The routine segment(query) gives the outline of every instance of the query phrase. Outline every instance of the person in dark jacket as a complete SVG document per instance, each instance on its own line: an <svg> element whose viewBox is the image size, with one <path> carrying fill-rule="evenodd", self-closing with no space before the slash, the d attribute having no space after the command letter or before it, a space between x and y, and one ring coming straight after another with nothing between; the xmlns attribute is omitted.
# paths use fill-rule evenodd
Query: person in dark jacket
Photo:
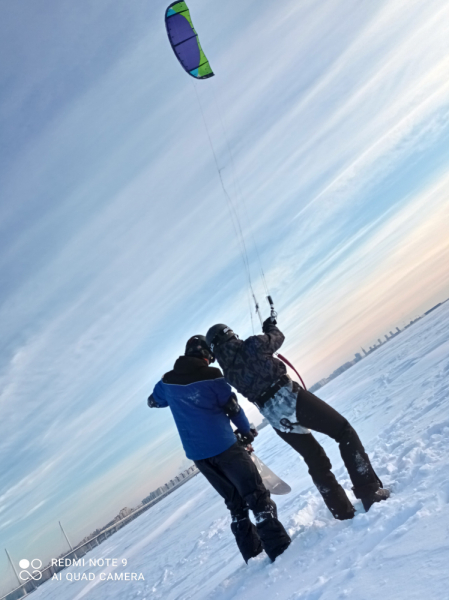
<svg viewBox="0 0 449 600"><path fill-rule="evenodd" d="M285 364L273 355L281 346L285 338L276 325L276 321L271 316L263 323L263 335L254 335L243 341L227 325L219 324L209 329L206 339L224 373L225 379L240 393L256 405L278 435L303 457L309 469L310 474L324 501L334 517L341 520L351 519L356 511L331 470L332 465L323 448L311 433L310 429L328 435L338 443L341 455L352 482L354 495L361 500L366 511L376 502L387 499L390 491L384 489L355 430L345 418L329 405L291 380L287 374Z"/></svg>
<svg viewBox="0 0 449 600"><path fill-rule="evenodd" d="M198 335L188 339L185 355L178 358L172 371L166 373L156 385L152 394L147 400L150 408L170 407L187 457L192 460L218 493L223 497L232 517L231 528L242 556L246 562L264 550L272 561L290 545L290 538L277 517L277 509L263 483L259 473L245 448L238 444L231 425L232 421L245 444L250 444L254 439L255 430L251 430L248 420L235 395L219 369L208 366L213 359L204 336ZM256 527L249 519L249 508L254 512Z"/></svg>

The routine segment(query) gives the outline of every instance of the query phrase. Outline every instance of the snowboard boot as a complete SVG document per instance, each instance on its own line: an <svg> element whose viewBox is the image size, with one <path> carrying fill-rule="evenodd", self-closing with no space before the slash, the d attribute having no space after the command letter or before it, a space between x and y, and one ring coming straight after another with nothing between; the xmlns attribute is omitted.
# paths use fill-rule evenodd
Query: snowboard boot
<svg viewBox="0 0 449 600"><path fill-rule="evenodd" d="M335 484L332 488L327 488L322 485L317 485L317 488L321 494L326 505L334 518L338 520L347 520L352 519L355 515L355 510L344 490L336 481Z"/></svg>
<svg viewBox="0 0 449 600"><path fill-rule="evenodd" d="M372 505L377 502L388 499L390 496L390 492L388 489L380 488L378 490L368 495L362 497L361 500L364 508L367 513Z"/></svg>
<svg viewBox="0 0 449 600"><path fill-rule="evenodd" d="M284 552L291 543L291 539L283 526L277 518L277 512L275 503L270 498L261 511L253 511L256 521L256 527L264 549L271 561L274 562L277 557Z"/></svg>
<svg viewBox="0 0 449 600"><path fill-rule="evenodd" d="M355 512L356 512L354 508L350 502L349 501L350 506L344 511L336 512L334 510L330 510L334 518L338 520L349 520L355 517Z"/></svg>
<svg viewBox="0 0 449 600"><path fill-rule="evenodd" d="M235 537L237 545L246 563L252 558L263 552L263 546L256 528L249 518L248 509L244 509L236 512L232 515L231 530Z"/></svg>
<svg viewBox="0 0 449 600"><path fill-rule="evenodd" d="M262 542L263 547L266 553L272 562L286 550L291 543L291 539L280 522L276 519L265 519L265 520L257 524L257 529Z"/></svg>

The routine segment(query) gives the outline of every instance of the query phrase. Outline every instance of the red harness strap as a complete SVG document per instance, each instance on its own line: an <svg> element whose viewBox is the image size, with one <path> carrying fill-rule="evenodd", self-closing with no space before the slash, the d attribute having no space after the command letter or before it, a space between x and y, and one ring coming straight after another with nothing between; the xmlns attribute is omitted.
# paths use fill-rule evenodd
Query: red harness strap
<svg viewBox="0 0 449 600"><path fill-rule="evenodd" d="M301 376L296 369L284 356L279 353L276 353L275 356L276 356L294 371L300 380L302 385L303 389L307 391L307 389Z"/></svg>

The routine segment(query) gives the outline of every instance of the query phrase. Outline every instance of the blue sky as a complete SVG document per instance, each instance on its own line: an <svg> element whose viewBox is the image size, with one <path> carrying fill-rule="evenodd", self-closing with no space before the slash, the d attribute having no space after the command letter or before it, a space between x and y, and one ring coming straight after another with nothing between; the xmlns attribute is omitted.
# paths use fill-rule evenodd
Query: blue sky
<svg viewBox="0 0 449 600"><path fill-rule="evenodd" d="M190 2L192 18L217 77L196 84L180 68L167 41L163 20L165 2L91 0L34 2L2 3L0 25L0 155L0 384L0 456L0 537L15 559L54 556L65 548L57 523L61 519L74 542L107 521L125 505L132 506L186 465L169 411L148 411L145 400L155 383L183 350L186 339L217 322L227 322L243 337L252 333L245 273L193 86L197 88L225 184L236 205L247 241L255 291L268 316L253 245L254 236L287 339L284 351L311 385L392 327L401 325L449 295L448 177L449 151L449 7L441 0L363 3L347 0L267 2ZM0 575L6 586L14 584L7 562L0 558Z"/></svg>

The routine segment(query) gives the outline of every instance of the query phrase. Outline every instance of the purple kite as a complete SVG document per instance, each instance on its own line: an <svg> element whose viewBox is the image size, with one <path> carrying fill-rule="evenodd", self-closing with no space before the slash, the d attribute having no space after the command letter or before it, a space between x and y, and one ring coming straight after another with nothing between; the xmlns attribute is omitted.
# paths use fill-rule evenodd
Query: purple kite
<svg viewBox="0 0 449 600"><path fill-rule="evenodd" d="M214 74L206 57L202 49L191 19L189 10L185 2L181 1L176 1L169 5L165 14L165 21L167 33L170 43L177 58L186 72L197 79L205 79L213 76Z"/></svg>

